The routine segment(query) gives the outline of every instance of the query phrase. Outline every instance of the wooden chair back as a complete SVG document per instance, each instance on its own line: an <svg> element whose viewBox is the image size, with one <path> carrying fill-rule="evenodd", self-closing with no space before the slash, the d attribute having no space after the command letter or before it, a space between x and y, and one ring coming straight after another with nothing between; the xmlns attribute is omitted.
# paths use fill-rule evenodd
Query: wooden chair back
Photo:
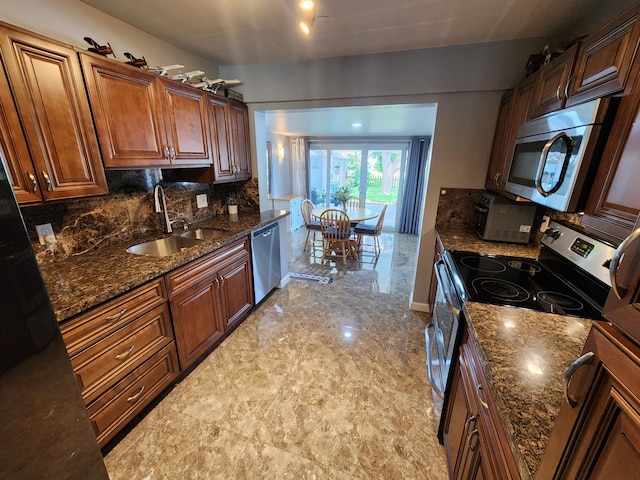
<svg viewBox="0 0 640 480"><path fill-rule="evenodd" d="M304 199L301 204L301 211L304 221L305 225L308 226L311 221L312 213L314 206L310 199Z"/></svg>
<svg viewBox="0 0 640 480"><path fill-rule="evenodd" d="M320 218L320 222L323 238L330 240L348 240L351 232L350 227L350 220L347 214L340 210L336 209L328 209L323 212Z"/></svg>

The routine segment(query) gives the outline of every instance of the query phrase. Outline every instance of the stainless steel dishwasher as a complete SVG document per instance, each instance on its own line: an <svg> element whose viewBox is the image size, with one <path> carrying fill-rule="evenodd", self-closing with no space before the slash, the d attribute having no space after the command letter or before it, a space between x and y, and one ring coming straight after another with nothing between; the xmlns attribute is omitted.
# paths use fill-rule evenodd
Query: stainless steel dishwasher
<svg viewBox="0 0 640 480"><path fill-rule="evenodd" d="M254 287L255 305L259 304L279 283L281 279L280 248L279 231L279 224L275 222L252 232L252 255Z"/></svg>

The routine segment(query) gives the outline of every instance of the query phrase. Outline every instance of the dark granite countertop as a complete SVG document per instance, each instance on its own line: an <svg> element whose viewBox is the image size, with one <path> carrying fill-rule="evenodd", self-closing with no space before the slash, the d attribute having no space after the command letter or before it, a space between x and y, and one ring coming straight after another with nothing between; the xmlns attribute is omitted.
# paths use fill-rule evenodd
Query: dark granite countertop
<svg viewBox="0 0 640 480"><path fill-rule="evenodd" d="M477 347L493 397L510 441L510 446L523 479L533 478L541 460L562 401L562 379L567 366L580 355L591 324L591 320L540 312L513 307L467 302L464 308L470 335ZM446 249L536 258L539 252L538 246L499 243L482 241L473 233L460 229L438 229L438 235Z"/></svg>
<svg viewBox="0 0 640 480"><path fill-rule="evenodd" d="M134 244L169 236L161 234L120 245L105 247L95 251L41 265L41 269L58 323L130 290L249 234L253 230L289 214L282 210L270 210L259 213L241 213L237 216L219 215L193 225L189 228L214 228L226 231L228 235L214 241L208 241L171 256L165 257L150 257L127 253L125 249ZM178 236L183 230L172 233Z"/></svg>

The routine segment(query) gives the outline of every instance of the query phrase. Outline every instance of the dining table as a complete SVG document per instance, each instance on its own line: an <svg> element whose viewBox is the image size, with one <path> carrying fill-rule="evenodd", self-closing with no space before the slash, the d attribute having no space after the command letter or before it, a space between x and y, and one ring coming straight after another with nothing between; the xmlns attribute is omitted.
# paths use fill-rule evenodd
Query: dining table
<svg viewBox="0 0 640 480"><path fill-rule="evenodd" d="M336 209L345 212L349 218L351 222L360 222L376 218L380 214L368 208L348 208L344 209L341 207L324 207L322 208L316 208L312 211L312 215L319 219L323 212L330 209Z"/></svg>

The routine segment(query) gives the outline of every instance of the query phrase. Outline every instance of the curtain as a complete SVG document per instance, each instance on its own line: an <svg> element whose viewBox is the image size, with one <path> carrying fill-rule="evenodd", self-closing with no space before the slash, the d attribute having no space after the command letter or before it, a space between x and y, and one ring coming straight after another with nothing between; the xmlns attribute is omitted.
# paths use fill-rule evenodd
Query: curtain
<svg viewBox="0 0 640 480"><path fill-rule="evenodd" d="M403 198L401 205L398 233L403 233L418 234L419 230L422 213L423 201L426 177L427 158L431 137L412 137L409 146L409 152L407 164L407 172Z"/></svg>
<svg viewBox="0 0 640 480"><path fill-rule="evenodd" d="M291 139L290 147L291 153L292 183L292 194L307 196L307 143L306 138L300 137Z"/></svg>

